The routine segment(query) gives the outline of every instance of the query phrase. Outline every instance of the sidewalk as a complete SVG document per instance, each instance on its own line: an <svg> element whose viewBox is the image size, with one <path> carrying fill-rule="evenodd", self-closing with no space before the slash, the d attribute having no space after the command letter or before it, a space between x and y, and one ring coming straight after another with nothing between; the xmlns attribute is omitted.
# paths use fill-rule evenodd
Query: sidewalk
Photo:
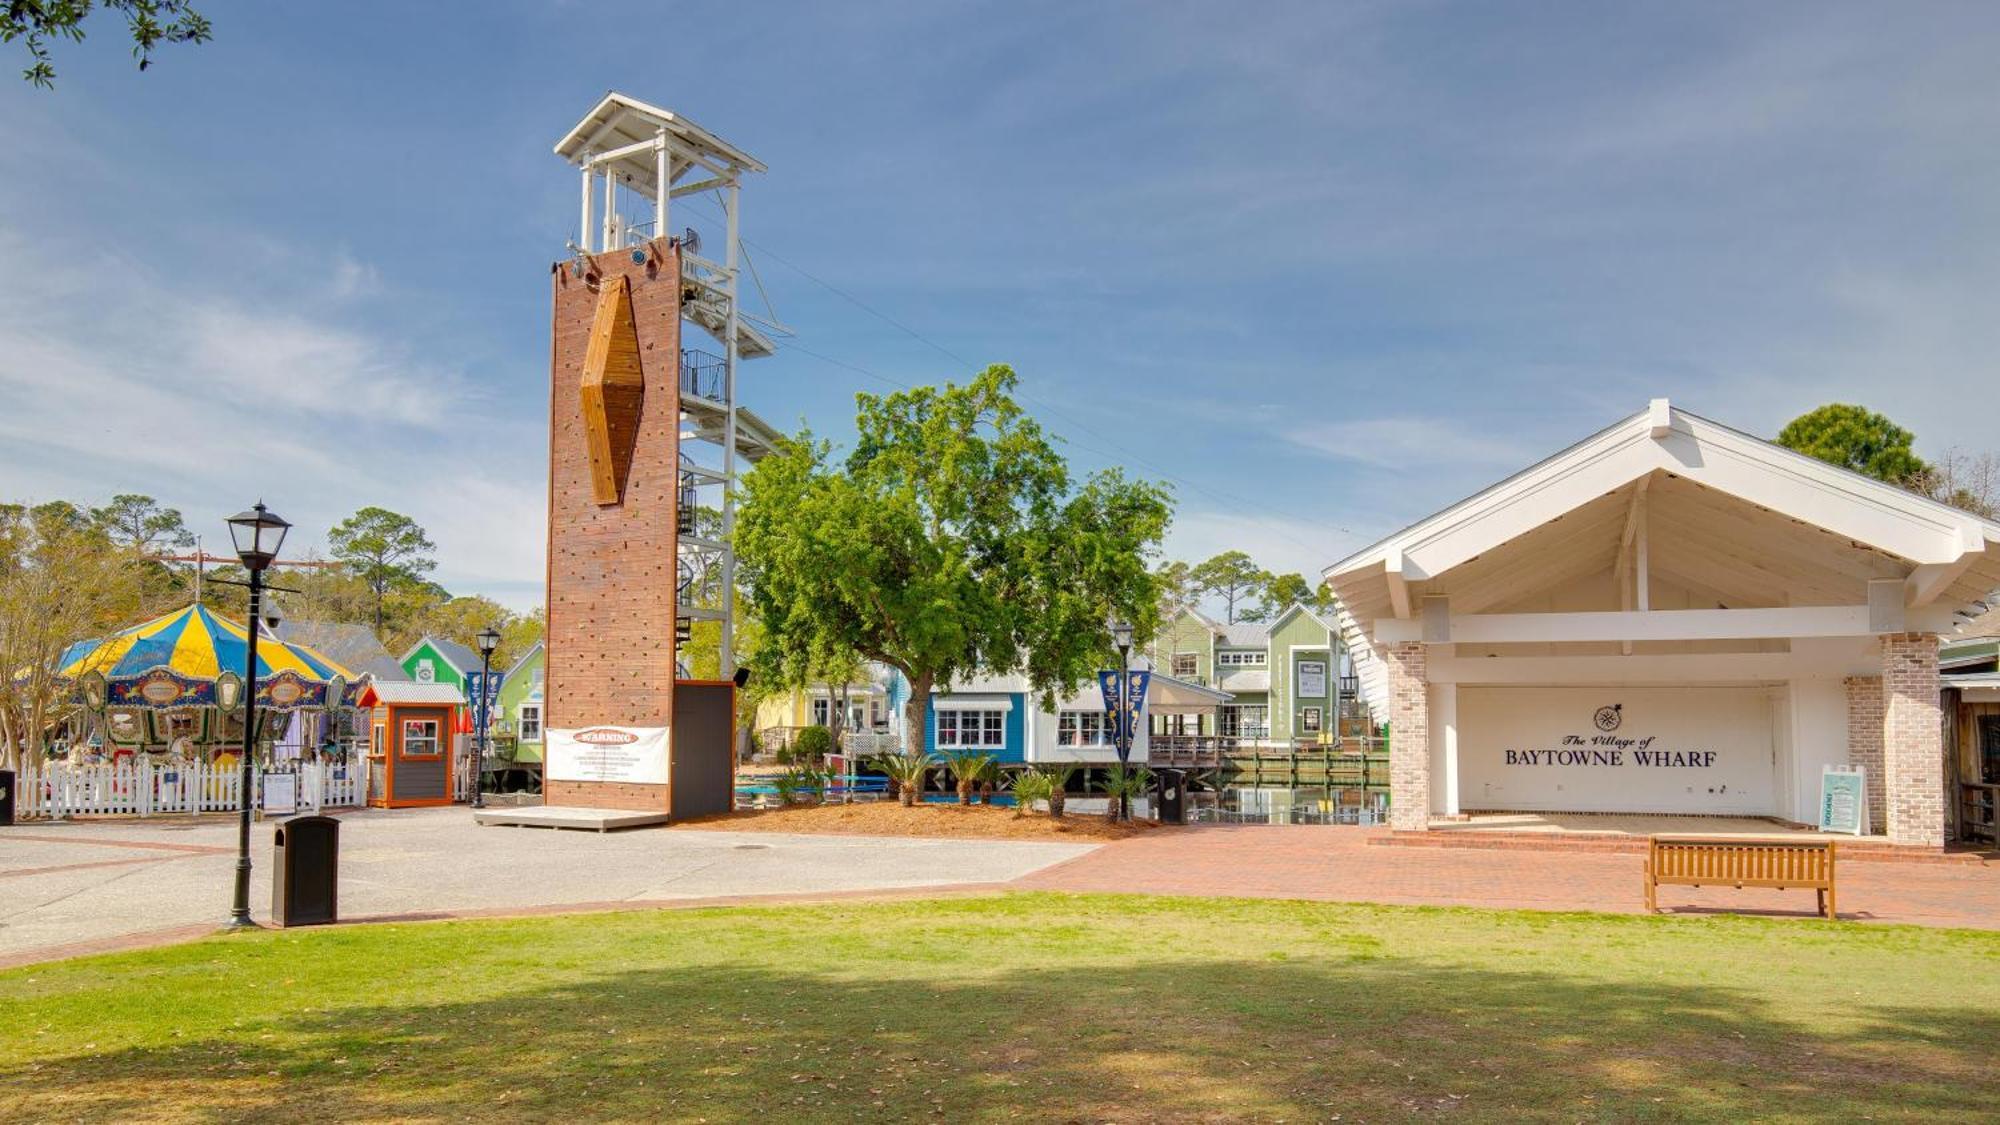
<svg viewBox="0 0 2000 1125"><path fill-rule="evenodd" d="M1371 846L1387 829L1295 826L1210 826L1178 832L1159 832L1107 845L1087 855L1022 877L1014 888L1309 899L1330 901L1642 913L1643 855L1609 852ZM1927 864L1854 860L1838 866L1841 918L1934 926L2000 929L2000 866L1984 863ZM1815 917L1812 891L1670 887L1661 889L1661 905L1680 913L1720 912Z"/></svg>

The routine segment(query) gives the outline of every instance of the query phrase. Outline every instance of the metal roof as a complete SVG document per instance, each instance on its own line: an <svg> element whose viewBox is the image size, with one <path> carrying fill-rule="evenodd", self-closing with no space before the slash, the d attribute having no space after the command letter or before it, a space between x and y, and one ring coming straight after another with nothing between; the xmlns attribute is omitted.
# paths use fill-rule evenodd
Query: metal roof
<svg viewBox="0 0 2000 1125"><path fill-rule="evenodd" d="M1252 622L1239 622L1219 626L1220 642L1226 646L1260 648L1265 646L1268 633L1268 626L1262 623Z"/></svg>
<svg viewBox="0 0 2000 1125"><path fill-rule="evenodd" d="M681 115L612 90L555 145L554 152L571 163L581 165L586 154L606 152L647 141L664 131L682 151L716 165L761 173L767 170L761 162ZM620 182L649 195L654 192L658 176L654 156L649 152L639 152L610 162ZM669 178L678 179L693 163L676 152Z"/></svg>
<svg viewBox="0 0 2000 1125"><path fill-rule="evenodd" d="M441 683L421 683L413 681L377 681L371 683L362 696L364 702L371 700L376 704L442 704L463 705L466 700L457 686Z"/></svg>

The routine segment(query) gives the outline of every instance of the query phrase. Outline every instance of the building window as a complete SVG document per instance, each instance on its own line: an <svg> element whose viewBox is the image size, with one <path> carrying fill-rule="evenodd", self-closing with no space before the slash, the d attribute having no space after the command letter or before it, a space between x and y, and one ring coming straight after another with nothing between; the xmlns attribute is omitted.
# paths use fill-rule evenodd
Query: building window
<svg viewBox="0 0 2000 1125"><path fill-rule="evenodd" d="M1102 711L1065 711L1060 714L1058 720L1057 745L1070 747L1087 746L1103 746L1108 744L1107 717Z"/></svg>
<svg viewBox="0 0 2000 1125"><path fill-rule="evenodd" d="M814 698L811 702L811 725L831 727L833 711L831 700L827 698Z"/></svg>
<svg viewBox="0 0 2000 1125"><path fill-rule="evenodd" d="M1220 708L1219 721L1219 731L1222 736L1249 739L1261 739L1269 737L1268 708L1262 705L1225 705Z"/></svg>
<svg viewBox="0 0 2000 1125"><path fill-rule="evenodd" d="M1259 650L1244 650L1240 651L1226 651L1218 653L1217 658L1218 664L1223 667L1264 667L1268 661L1266 652Z"/></svg>
<svg viewBox="0 0 2000 1125"><path fill-rule="evenodd" d="M440 752L439 737L440 723L436 720L424 720L410 719L404 721L401 751L401 756L405 758L437 756Z"/></svg>
<svg viewBox="0 0 2000 1125"><path fill-rule="evenodd" d="M1198 654L1192 653L1175 653L1171 656L1170 667L1172 677L1186 679L1198 676Z"/></svg>
<svg viewBox="0 0 2000 1125"><path fill-rule="evenodd" d="M539 742L542 738L542 721L540 704L523 704L519 709L519 740L525 742Z"/></svg>
<svg viewBox="0 0 2000 1125"><path fill-rule="evenodd" d="M1323 714L1322 707L1306 707L1301 710L1299 727L1302 734L1318 734L1322 731Z"/></svg>
<svg viewBox="0 0 2000 1125"><path fill-rule="evenodd" d="M1005 712L992 710L941 710L936 711L937 733L936 744L940 747L973 748L1002 748L1005 744Z"/></svg>

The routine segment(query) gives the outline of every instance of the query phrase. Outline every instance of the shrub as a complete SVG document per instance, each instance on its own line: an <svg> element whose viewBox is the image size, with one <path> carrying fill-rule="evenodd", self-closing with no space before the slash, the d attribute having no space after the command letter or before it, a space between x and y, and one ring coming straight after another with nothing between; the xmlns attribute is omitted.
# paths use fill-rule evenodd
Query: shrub
<svg viewBox="0 0 2000 1125"><path fill-rule="evenodd" d="M1016 817L1027 815L1037 801L1048 801L1052 787L1052 778L1037 768L1019 772L1013 776L1012 790L1016 800L1015 809Z"/></svg>
<svg viewBox="0 0 2000 1125"><path fill-rule="evenodd" d="M898 754L883 754L874 760L874 765L884 773L896 785L900 803L907 807L914 806L921 792L927 770L936 762L930 754Z"/></svg>
<svg viewBox="0 0 2000 1125"><path fill-rule="evenodd" d="M802 764L817 765L833 752L834 744L831 731L825 726L815 725L806 727L799 731L793 740L791 751L793 761Z"/></svg>

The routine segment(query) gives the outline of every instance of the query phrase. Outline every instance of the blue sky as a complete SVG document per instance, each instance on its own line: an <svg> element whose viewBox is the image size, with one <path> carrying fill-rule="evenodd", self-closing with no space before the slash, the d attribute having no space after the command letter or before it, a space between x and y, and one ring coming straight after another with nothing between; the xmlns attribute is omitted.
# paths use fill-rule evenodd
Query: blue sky
<svg viewBox="0 0 2000 1125"><path fill-rule="evenodd" d="M146 75L133 71L114 16L95 16L85 45L58 44L55 93L0 80L0 494L38 500L144 490L179 508L215 543L223 517L260 496L299 525L302 548L353 508L377 503L415 515L439 541L442 582L526 607L541 598L549 265L574 232L576 177L549 149L607 88L675 108L768 163L745 191L744 233L778 316L798 330L797 348L745 368L744 400L778 425L848 434L854 391L959 377L978 364L1008 361L1079 469L1114 463L1176 485L1175 553L1194 559L1230 545L1306 573L1630 412L1656 396L1760 434L1822 401L1862 401L1915 429L1920 452L1993 447L2000 253L2000 9L1989 5L1213 4L317 4L207 1L215 42L163 51Z"/></svg>

